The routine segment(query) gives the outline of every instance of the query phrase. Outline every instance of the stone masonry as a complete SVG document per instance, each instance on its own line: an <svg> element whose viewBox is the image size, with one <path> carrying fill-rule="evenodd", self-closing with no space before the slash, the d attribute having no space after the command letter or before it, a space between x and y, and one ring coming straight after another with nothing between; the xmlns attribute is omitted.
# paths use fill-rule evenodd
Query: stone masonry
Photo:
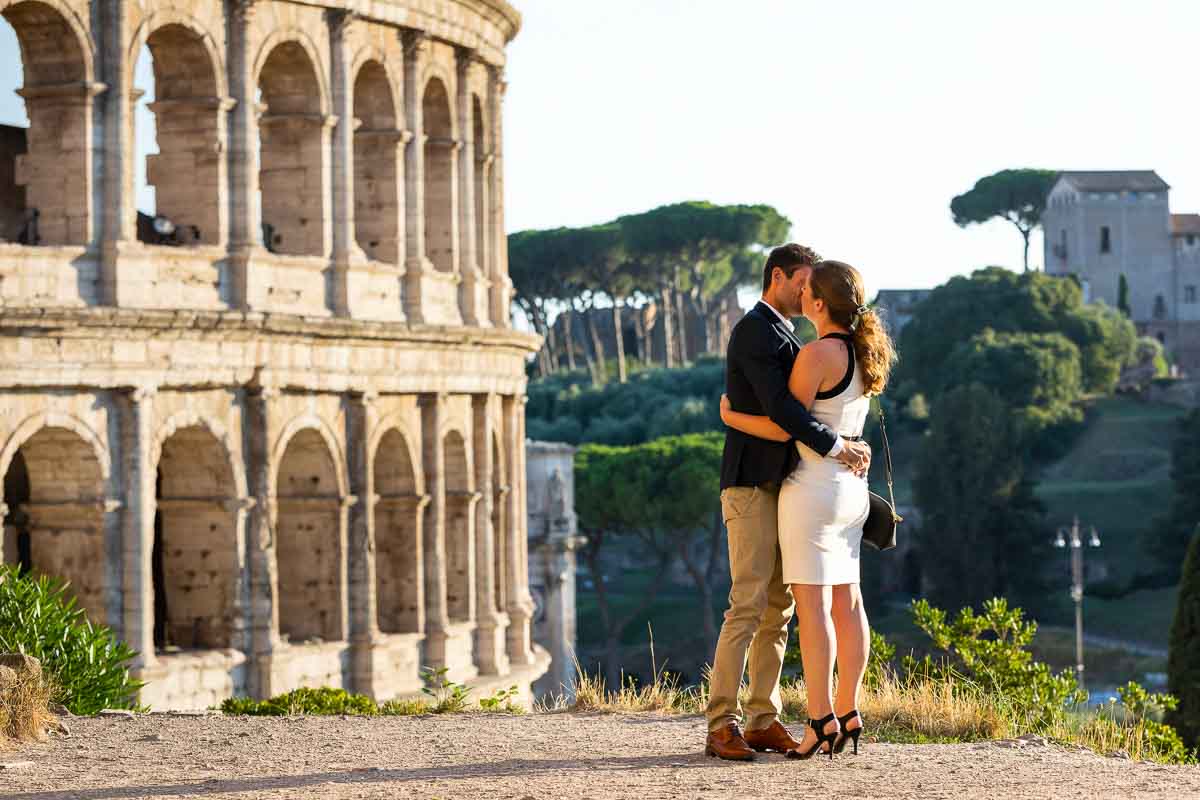
<svg viewBox="0 0 1200 800"><path fill-rule="evenodd" d="M20 41L30 128L0 149L5 228L0 231L0 474L4 475L3 560L66 578L89 618L110 625L138 651L143 703L162 708L201 708L237 694L264 697L309 684L343 687L384 699L418 693L421 666L442 667L483 694L515 683L524 691L547 670L549 656L531 642L532 606L527 567L524 426L525 362L540 340L512 329L503 219L502 114L505 50L521 19L504 0L0 0L0 12ZM161 214L190 233L185 245L151 245L138 240L133 199L133 57L146 44L153 58L158 151L147 164Z"/></svg>

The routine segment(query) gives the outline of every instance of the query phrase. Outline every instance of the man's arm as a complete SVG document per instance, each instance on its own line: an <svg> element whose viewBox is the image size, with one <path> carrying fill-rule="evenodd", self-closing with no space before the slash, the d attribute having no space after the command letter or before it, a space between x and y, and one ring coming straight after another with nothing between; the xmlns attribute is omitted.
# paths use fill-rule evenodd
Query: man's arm
<svg viewBox="0 0 1200 800"><path fill-rule="evenodd" d="M759 324L741 324L730 344L730 350L767 415L791 436L821 455L829 455L842 440L833 430L813 417L809 412L792 394L788 386L788 375L774 355L778 343L768 323L764 321Z"/></svg>

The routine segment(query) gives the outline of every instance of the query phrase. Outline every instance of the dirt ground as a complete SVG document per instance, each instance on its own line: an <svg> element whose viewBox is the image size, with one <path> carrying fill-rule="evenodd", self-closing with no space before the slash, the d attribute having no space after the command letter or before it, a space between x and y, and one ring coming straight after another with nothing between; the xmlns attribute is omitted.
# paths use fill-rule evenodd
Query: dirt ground
<svg viewBox="0 0 1200 800"><path fill-rule="evenodd" d="M703 720L653 715L615 716L552 714L517 717L481 714L398 718L241 718L155 714L130 717L66 719L71 736L0 752L0 796L9 800L168 798L197 795L209 798L505 798L520 800L695 798L886 798L890 800L949 798L1200 798L1200 767L1168 767L1100 756L1033 741L958 745L899 745L866 743L861 755L800 762L770 754L748 764L723 762L702 755Z"/></svg>

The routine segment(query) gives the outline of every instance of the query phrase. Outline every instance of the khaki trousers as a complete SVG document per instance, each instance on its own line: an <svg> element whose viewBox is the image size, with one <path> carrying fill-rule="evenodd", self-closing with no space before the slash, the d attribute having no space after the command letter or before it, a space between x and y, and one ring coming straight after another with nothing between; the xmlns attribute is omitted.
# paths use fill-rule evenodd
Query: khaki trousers
<svg viewBox="0 0 1200 800"><path fill-rule="evenodd" d="M729 558L732 581L729 600L714 656L706 716L710 732L741 720L743 713L738 696L743 674L749 665L749 697L745 712L745 727L749 730L762 730L778 719L782 706L779 684L788 636L787 627L794 611L794 601L782 578L782 564L778 539L778 487L730 487L721 493L722 514L728 531Z"/></svg>

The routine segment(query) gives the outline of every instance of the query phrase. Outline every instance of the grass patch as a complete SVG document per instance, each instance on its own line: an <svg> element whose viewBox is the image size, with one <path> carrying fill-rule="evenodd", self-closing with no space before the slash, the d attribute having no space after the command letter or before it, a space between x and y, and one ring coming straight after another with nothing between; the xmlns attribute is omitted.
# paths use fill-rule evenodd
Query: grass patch
<svg viewBox="0 0 1200 800"><path fill-rule="evenodd" d="M1121 751L1138 760L1166 763L1194 763L1195 756L1170 749L1157 739L1154 719L1133 714L1112 703L1098 710L1074 712L1046 728L1034 725L1005 698L990 694L963 680L907 678L889 672L863 691L859 705L866 722L866 741L903 744L942 744L998 740L1035 732L1061 744L1079 746L1106 755ZM561 698L537 709L542 712L569 711L613 714L654 712L671 715L702 715L707 701L707 683L691 687L680 686L675 677L661 674L655 682L637 685L632 681L610 692L601 677L578 672L576 701L569 705ZM802 679L784 683L782 721L797 724L808 719L806 690ZM741 699L744 704L749 698L743 685Z"/></svg>
<svg viewBox="0 0 1200 800"><path fill-rule="evenodd" d="M229 698L218 707L224 714L258 716L414 716L430 714L481 712L523 714L525 709L512 703L516 693L516 687L501 690L490 696L480 698L477 705L468 704L467 699L470 689L444 679L444 673L430 672L439 676L441 683L426 688L431 699L396 699L380 704L368 696L328 687L312 688L304 687L264 700L256 700L249 698Z"/></svg>

